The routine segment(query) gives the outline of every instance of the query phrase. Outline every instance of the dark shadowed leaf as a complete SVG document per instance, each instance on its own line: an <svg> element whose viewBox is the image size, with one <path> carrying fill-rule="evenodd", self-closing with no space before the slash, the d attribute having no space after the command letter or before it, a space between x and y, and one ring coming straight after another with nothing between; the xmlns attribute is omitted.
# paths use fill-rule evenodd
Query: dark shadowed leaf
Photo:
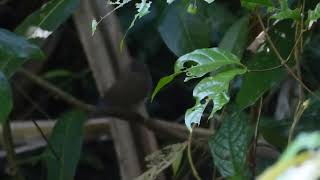
<svg viewBox="0 0 320 180"><path fill-rule="evenodd" d="M1 71L8 77L10 77L26 60L31 59L43 59L44 55L39 47L35 45L30 43L25 39L11 32L4 29L0 29L0 71Z"/></svg>
<svg viewBox="0 0 320 180"><path fill-rule="evenodd" d="M6 120L8 116L11 111L13 106L12 99L12 95L10 85L7 79L4 74L0 71L0 123L3 124Z"/></svg>
<svg viewBox="0 0 320 180"><path fill-rule="evenodd" d="M249 72L244 75L243 83L240 90L237 95L236 102L241 110L251 105L257 100L268 90L279 83L285 76L285 70L283 66L279 68L271 70L265 70L280 65L280 61L275 54L270 46L263 44L258 53L248 58L247 65ZM289 27L290 22L281 21L275 26L275 30L269 32L273 42L283 58L287 58L292 49L293 45L294 33L294 28ZM292 58L286 63L290 66L293 62ZM249 70L263 70L265 71L255 72Z"/></svg>
<svg viewBox="0 0 320 180"><path fill-rule="evenodd" d="M245 16L241 18L232 25L225 34L222 40L219 45L219 48L225 50L229 51L234 54L240 58L241 58L246 47L248 38L249 28L249 16Z"/></svg>
<svg viewBox="0 0 320 180"><path fill-rule="evenodd" d="M162 19L158 28L162 38L171 51L178 56L180 56L193 50L200 48L204 48L209 46L210 40L210 33L209 35L210 30L208 24L204 20L205 17L202 16L201 13L191 14L187 12L187 10L181 1L177 1L171 4L165 11Z"/></svg>
<svg viewBox="0 0 320 180"><path fill-rule="evenodd" d="M237 95L236 99L236 103L238 104L240 109L243 109L253 104L268 90L272 87L278 84L284 77L284 68L278 68L278 69L266 71L258 72L250 72L246 73L243 77L243 83L240 90ZM248 64L248 67L256 69L265 69L269 67L273 67L280 64L279 63L275 56L272 56L263 52L256 55L249 60L250 64Z"/></svg>
<svg viewBox="0 0 320 180"><path fill-rule="evenodd" d="M30 15L16 28L15 32L20 35L25 37L31 40L40 46L44 41L51 34L74 12L76 8L79 4L80 0L51 0L43 5L42 7Z"/></svg>
<svg viewBox="0 0 320 180"><path fill-rule="evenodd" d="M234 113L226 117L222 125L218 131L209 139L209 146L215 165L218 169L220 173L223 177L245 176L246 168L246 162L249 145L253 134L253 130L250 126L248 119L245 115L236 113Z"/></svg>
<svg viewBox="0 0 320 180"><path fill-rule="evenodd" d="M63 115L57 122L50 137L49 141L56 154L59 156L60 161L56 159L52 152L50 148L47 148L43 155L43 159L46 163L47 167L47 180L68 180L73 179L80 156L81 149L82 143L82 139L83 125L85 121L85 114L80 111L72 111Z"/></svg>

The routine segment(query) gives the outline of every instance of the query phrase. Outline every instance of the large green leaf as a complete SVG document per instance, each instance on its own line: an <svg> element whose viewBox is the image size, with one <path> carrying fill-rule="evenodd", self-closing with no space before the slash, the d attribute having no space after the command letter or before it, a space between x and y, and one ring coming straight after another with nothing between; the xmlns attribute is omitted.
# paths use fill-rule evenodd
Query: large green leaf
<svg viewBox="0 0 320 180"><path fill-rule="evenodd" d="M241 110L253 104L268 90L272 87L278 84L284 77L284 71L282 67L277 69L259 72L249 72L245 74L243 78L243 82L240 90L237 95L236 102ZM249 59L250 64L248 64L248 69L264 69L277 66L279 63L275 56L271 56L267 53L262 52Z"/></svg>
<svg viewBox="0 0 320 180"><path fill-rule="evenodd" d="M190 53L186 54L182 56L176 61L175 66L174 74L161 78L156 87L152 95L152 98L166 85L172 81L174 77L183 72L186 72L186 76L185 81L187 81L191 79L203 77L206 74L220 69L228 65L234 65L239 66L241 70L246 71L246 69L240 62L239 58L233 54L227 51L222 50L218 48L207 48L203 49L198 49ZM192 66L186 67L187 63L192 63ZM239 68L235 68L239 70Z"/></svg>
<svg viewBox="0 0 320 180"><path fill-rule="evenodd" d="M246 171L246 161L250 143L253 134L253 130L250 126L248 119L244 114L234 113L226 117L222 125L218 131L209 139L209 146L215 165L223 177L244 176Z"/></svg>
<svg viewBox="0 0 320 180"><path fill-rule="evenodd" d="M277 57L272 49L268 44L264 44L259 48L258 53L252 56L248 57L247 64L248 70L249 72L245 74L241 88L237 95L236 99L236 103L238 104L240 109L246 108L254 103L268 90L278 84L285 76L285 71L283 67L277 69L269 70L265 70L279 65L280 65L280 61ZM281 21L269 32L273 42L280 53L285 59L288 56L292 49L294 42L294 28L291 28L288 21ZM255 72L249 70L264 70L264 71ZM290 66L291 61L288 62Z"/></svg>
<svg viewBox="0 0 320 180"><path fill-rule="evenodd" d="M0 71L1 71L8 77L10 77L26 60L31 59L43 59L44 55L39 47L35 45L30 43L25 39L16 35L16 34L11 32L4 29L0 29Z"/></svg>
<svg viewBox="0 0 320 180"><path fill-rule="evenodd" d="M45 4L39 9L26 18L16 29L15 32L20 35L25 37L31 40L39 45L41 45L47 37L61 25L74 11L79 4L80 0L51 0Z"/></svg>
<svg viewBox="0 0 320 180"><path fill-rule="evenodd" d="M233 54L227 51L217 48L210 48L206 49L198 49L192 52L182 56L176 61L175 68L175 73L178 73L185 70L187 78L184 80L187 81L194 78L197 78L201 77L210 72L212 72L226 65L232 65L230 64L236 65L243 66L240 62L239 58ZM196 63L196 65L192 65L191 67L186 67L186 63Z"/></svg>
<svg viewBox="0 0 320 180"><path fill-rule="evenodd" d="M83 112L77 111L73 111L66 113L63 117L59 119L54 128L51 136L49 141L51 146L54 150L55 154L59 156L59 160L56 158L49 147L46 150L43 155L43 158L46 163L47 167L47 180L68 180L73 179L80 156L81 149L82 143L82 137L83 127L85 120L85 116Z"/></svg>
<svg viewBox="0 0 320 180"><path fill-rule="evenodd" d="M191 130L191 126L193 123L200 124L201 117L205 109L208 102L211 101L213 102L213 107L209 118L211 118L215 112L221 109L229 100L228 92L229 86L229 82L237 75L245 73L247 69L241 68L236 68L219 73L216 75L211 77L207 77L201 80L196 86L193 91L193 95L196 99L196 104L191 108L186 111L185 118L185 123L187 127ZM205 102L203 103L203 99Z"/></svg>
<svg viewBox="0 0 320 180"><path fill-rule="evenodd" d="M225 50L227 50L231 52L240 58L242 57L244 50L246 47L248 38L249 30L249 16L245 16L241 18L232 25L225 34L222 40L219 45L219 48Z"/></svg>
<svg viewBox="0 0 320 180"><path fill-rule="evenodd" d="M7 79L3 73L1 71L0 74L0 123L3 124L6 120L8 116L11 111L13 106L12 99L12 95L10 85Z"/></svg>
<svg viewBox="0 0 320 180"><path fill-rule="evenodd" d="M182 55L196 49L208 47L210 44L210 30L208 24L203 20L204 18L201 13L193 14L188 13L182 1L175 1L169 6L167 8L164 12L164 14L159 26L158 29L164 41L171 51L178 56Z"/></svg>

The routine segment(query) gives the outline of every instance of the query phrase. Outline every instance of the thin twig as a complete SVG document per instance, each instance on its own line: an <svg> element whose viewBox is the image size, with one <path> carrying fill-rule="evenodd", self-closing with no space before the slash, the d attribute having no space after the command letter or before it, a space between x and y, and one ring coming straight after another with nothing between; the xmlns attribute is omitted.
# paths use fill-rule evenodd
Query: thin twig
<svg viewBox="0 0 320 180"><path fill-rule="evenodd" d="M58 161L60 161L60 157L59 156L56 152L51 144L42 130L37 122L33 119L32 120L32 121L35 126L40 133L42 138L43 138L47 145L50 151ZM17 90L19 91L21 95L23 95L25 99L31 103L34 108L35 108L48 119L51 119L47 113L42 110L39 106L39 105L34 102L33 101L21 88L21 87L16 84Z"/></svg>
<svg viewBox="0 0 320 180"><path fill-rule="evenodd" d="M86 109L92 111L96 110L95 109L95 106L83 103L83 102L69 95L60 89L55 86L54 86L47 81L46 81L32 73L26 70L22 69L20 69L19 72L24 75L25 75L25 77L48 91L53 93L64 100L66 102L72 105L81 109Z"/></svg>
<svg viewBox="0 0 320 180"><path fill-rule="evenodd" d="M305 90L306 88L306 90L320 101L320 97L308 88L302 81L292 70L285 62L285 61L282 57L277 49L274 44L266 30L266 27L265 27L259 14L257 14L258 19L262 28L266 35L267 40L269 43L271 47L275 53L277 57L287 70L292 77L302 85Z"/></svg>
<svg viewBox="0 0 320 180"><path fill-rule="evenodd" d="M114 108L110 108L101 113L106 116L112 116L117 117L121 120L130 121L140 123L160 134L164 134L180 139L187 139L189 133L188 129L178 124L164 121L162 120L151 119L147 119L143 117L135 112L131 112L125 109ZM87 104L77 99L71 95L65 92L49 82L39 77L32 73L25 70L21 70L20 72L26 75L29 80L35 83L49 92L57 96L62 100L84 111L91 113L97 113L98 109L93 105ZM200 128L196 128L193 134L197 139L202 138L206 138L213 134L213 132L205 129Z"/></svg>
<svg viewBox="0 0 320 180"><path fill-rule="evenodd" d="M9 164L9 171L10 175L12 175L15 180L24 180L24 177L22 176L17 162L16 155L13 142L11 129L9 120L6 120L3 125L3 137L4 147L6 151Z"/></svg>
<svg viewBox="0 0 320 180"><path fill-rule="evenodd" d="M256 151L257 147L258 139L259 130L260 120L262 108L263 98L261 97L259 102L258 113L256 119L256 123L254 135L253 145L252 149L252 153L254 158L253 163L254 164L253 169L254 176L255 176L256 162L256 158L255 160L256 155Z"/></svg>
<svg viewBox="0 0 320 180"><path fill-rule="evenodd" d="M195 166L193 161L192 158L192 153L191 149L192 143L192 136L193 132L191 131L189 135L188 142L188 146L187 151L188 159L192 172L193 175L195 179L200 180L201 180L201 178L198 173ZM191 127L194 128L194 127L195 126Z"/></svg>

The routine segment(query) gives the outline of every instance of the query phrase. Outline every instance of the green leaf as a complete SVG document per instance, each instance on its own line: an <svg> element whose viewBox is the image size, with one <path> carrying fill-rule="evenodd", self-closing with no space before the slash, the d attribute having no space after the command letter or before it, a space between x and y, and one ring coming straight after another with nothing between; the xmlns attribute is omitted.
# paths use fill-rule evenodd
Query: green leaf
<svg viewBox="0 0 320 180"><path fill-rule="evenodd" d="M311 150L309 151L316 150L320 147L320 132L318 131L314 131L316 132L308 133L301 133L289 146L286 150L282 155L280 159L280 161L286 161L292 158L297 154L303 150L305 151Z"/></svg>
<svg viewBox="0 0 320 180"><path fill-rule="evenodd" d="M316 131L311 133L301 133L288 147L283 153L278 161L274 165L270 167L261 174L258 178L259 180L280 179L293 179L297 177L300 179L318 179L320 175L318 170L320 165L319 164L320 156L318 150L320 146L320 131Z"/></svg>
<svg viewBox="0 0 320 180"><path fill-rule="evenodd" d="M182 71L186 72L186 76L185 81L187 81L194 78L197 78L201 77L210 72L212 72L226 65L238 65L242 67L243 67L238 57L231 53L218 48L210 48L206 49L198 49L190 53L186 54L182 56L176 61L175 68L175 73L178 73ZM196 65L192 65L191 67L186 68L185 65L187 63L196 63Z"/></svg>
<svg viewBox="0 0 320 180"><path fill-rule="evenodd" d="M60 161L54 156L49 147L46 150L43 155L43 159L46 163L47 167L47 180L68 180L73 179L80 156L82 141L83 126L85 121L85 116L83 112L79 111L72 111L65 114L59 119L54 128L49 141L51 146L59 157Z"/></svg>
<svg viewBox="0 0 320 180"><path fill-rule="evenodd" d="M79 4L80 0L51 0L45 4L39 9L27 17L15 30L16 33L29 39L30 39L37 44L41 45L48 36L53 32L75 11Z"/></svg>
<svg viewBox="0 0 320 180"><path fill-rule="evenodd" d="M249 16L245 16L241 18L232 25L225 34L222 40L219 45L219 48L225 50L229 51L234 54L240 58L241 58L246 47L248 38L249 30Z"/></svg>
<svg viewBox="0 0 320 180"><path fill-rule="evenodd" d="M243 76L243 82L239 92L238 93L236 99L236 104L238 105L239 109L243 109L253 104L268 90L279 83L283 79L285 74L283 68L279 68L277 69L258 72L250 72L250 71ZM280 64L278 60L277 60L275 56L270 56L268 53L262 52L254 56L249 60L250 64L248 64L248 69L267 69L270 67L274 67Z"/></svg>
<svg viewBox="0 0 320 180"><path fill-rule="evenodd" d="M314 10L309 10L308 13L308 17L306 23L310 29L314 22L316 22L320 17L320 3L318 3L315 8Z"/></svg>
<svg viewBox="0 0 320 180"><path fill-rule="evenodd" d="M277 12L273 15L270 17L272 18L280 20L288 19L299 20L300 18L300 10L298 9L290 10L292 9L284 9L286 10L281 10Z"/></svg>
<svg viewBox="0 0 320 180"><path fill-rule="evenodd" d="M91 25L92 36L93 36L97 28L98 22L94 19L93 18Z"/></svg>
<svg viewBox="0 0 320 180"><path fill-rule="evenodd" d="M201 117L205 109L208 102L211 101L213 102L213 107L209 118L211 118L215 112L221 109L229 100L228 92L229 86L229 82L237 75L245 73L247 69L239 68L235 68L233 69L218 73L218 74L212 77L207 77L201 80L196 86L193 91L193 95L196 99L196 104L191 108L186 111L185 118L185 123L189 130L192 130L191 126L193 123L200 124ZM205 99L205 103L201 102Z"/></svg>
<svg viewBox="0 0 320 180"><path fill-rule="evenodd" d="M233 113L225 118L221 127L213 136L209 138L209 146L215 165L223 177L240 176L244 177L246 170L246 161L250 143L253 133L253 129L251 128L247 117L242 114L237 113Z"/></svg>
<svg viewBox="0 0 320 180"><path fill-rule="evenodd" d="M153 92L151 97L151 101L153 101L154 98L162 88L172 81L175 77L176 76L181 73L174 73L176 74L169 75L161 78L157 84L156 87Z"/></svg>
<svg viewBox="0 0 320 180"><path fill-rule="evenodd" d="M28 41L12 32L0 28L0 71L1 71L6 75L4 76L10 77L26 60L31 59L43 59L44 55L40 48L37 46L28 42Z"/></svg>
<svg viewBox="0 0 320 180"><path fill-rule="evenodd" d="M164 12L158 28L161 36L165 43L168 47L175 55L180 56L196 49L209 47L210 43L210 31L208 23L205 22L202 13L192 14L188 13L182 1L175 1L169 6L167 8Z"/></svg>
<svg viewBox="0 0 320 180"><path fill-rule="evenodd" d="M268 44L263 44L255 55L248 57L248 61L247 65L248 69L248 73L244 74L243 82L239 91L236 98L236 104L238 104L240 109L246 108L254 103L268 90L278 84L285 76L285 71L283 67L271 70L266 70L280 65L280 61L279 60L272 49ZM293 46L294 42L294 28L290 27L291 22L285 21L280 21L269 33L273 42L280 53L285 59L289 54ZM250 70L263 70L265 71L255 72ZM287 62L290 66L291 59Z"/></svg>
<svg viewBox="0 0 320 180"><path fill-rule="evenodd" d="M71 71L63 69L58 69L54 70L51 70L43 74L42 77L46 79L49 79L61 77L69 77L73 75L73 73Z"/></svg>
<svg viewBox="0 0 320 180"><path fill-rule="evenodd" d="M124 42L124 40L128 32L134 25L136 21L137 20L141 18L147 14L150 13L150 9L149 11L152 2L150 1L147 2L147 0L141 0L141 3L136 3L135 5L137 10L137 14L135 15L133 20L132 21L125 34L120 43L120 51L122 51Z"/></svg>
<svg viewBox="0 0 320 180"><path fill-rule="evenodd" d="M271 0L241 0L241 4L242 6L247 8L249 9L253 9L257 7L257 6L261 6L272 7L273 5Z"/></svg>
<svg viewBox="0 0 320 180"><path fill-rule="evenodd" d="M13 105L12 98L12 94L10 85L7 78L6 78L4 74L0 71L0 123L2 124L7 120L8 116L12 109Z"/></svg>

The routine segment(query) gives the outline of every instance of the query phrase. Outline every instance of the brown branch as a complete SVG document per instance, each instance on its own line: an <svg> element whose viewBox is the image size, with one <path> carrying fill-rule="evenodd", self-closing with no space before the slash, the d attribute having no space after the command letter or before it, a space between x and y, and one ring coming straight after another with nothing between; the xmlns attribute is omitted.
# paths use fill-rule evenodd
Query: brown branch
<svg viewBox="0 0 320 180"><path fill-rule="evenodd" d="M64 92L64 91L53 85L47 81L28 71L23 69L20 69L18 72L25 76L27 78L34 83L38 85L43 88L59 97L63 100L69 104L74 106L80 109L86 110L93 111L95 110L95 106L84 103L76 98Z"/></svg>
<svg viewBox="0 0 320 180"><path fill-rule="evenodd" d="M135 112L125 111L121 109L117 108L108 108L107 110L101 113L105 116L110 116L120 118L118 119L133 122L137 122L143 124L148 128L156 132L160 135L169 135L178 139L188 139L189 131L185 126L175 123L168 122L163 120L149 118L147 119L143 117ZM45 89L56 96L57 96L67 103L78 108L91 113L97 113L98 109L95 106L85 103L60 89L49 82L26 70L20 70L19 73L21 73L32 82ZM209 130L198 128L196 128L193 133L194 138L207 138L214 133Z"/></svg>

